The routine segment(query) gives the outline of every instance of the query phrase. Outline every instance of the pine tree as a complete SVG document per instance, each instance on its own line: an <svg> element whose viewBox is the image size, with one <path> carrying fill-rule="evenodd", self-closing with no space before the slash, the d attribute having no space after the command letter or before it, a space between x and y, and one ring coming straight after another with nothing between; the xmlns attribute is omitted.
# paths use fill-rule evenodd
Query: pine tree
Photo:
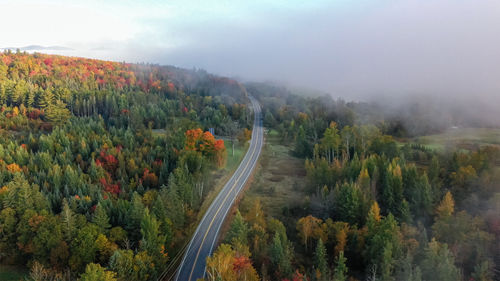
<svg viewBox="0 0 500 281"><path fill-rule="evenodd" d="M75 229L75 221L74 214L73 212L69 206L67 201L65 197L63 200L62 207L61 218L63 222L63 231L64 237L66 241L70 242L73 236Z"/></svg>
<svg viewBox="0 0 500 281"><path fill-rule="evenodd" d="M316 249L314 259L315 257L315 266L317 273L318 279L321 280L329 280L328 266L327 261L327 252L324 244L321 238L318 241Z"/></svg>
<svg viewBox="0 0 500 281"><path fill-rule="evenodd" d="M44 110L54 103L54 95L51 89L49 88L48 88L44 91L39 93L38 106L42 109Z"/></svg>
<svg viewBox="0 0 500 281"><path fill-rule="evenodd" d="M47 120L48 121L58 125L64 124L71 116L71 112L68 110L66 104L59 100L54 104L51 104L46 107L45 108L45 116Z"/></svg>
<svg viewBox="0 0 500 281"><path fill-rule="evenodd" d="M348 268L346 264L346 258L344 257L344 253L342 250L337 257L335 263L333 278L334 281L345 281L347 280L347 276Z"/></svg>
<svg viewBox="0 0 500 281"><path fill-rule="evenodd" d="M285 276L289 275L291 272L291 264L292 254L290 250L289 252L288 246L286 241L281 241L280 236L278 232L276 232L272 242L270 246L269 251L270 259L278 275Z"/></svg>
<svg viewBox="0 0 500 281"><path fill-rule="evenodd" d="M160 225L156 218L154 214L150 214L149 210L150 209L146 208L141 222L141 230L142 238L140 242L140 248L145 251L151 256L155 258L159 262L166 262L167 257L165 252L162 252L165 246L165 238L160 232Z"/></svg>
<svg viewBox="0 0 500 281"><path fill-rule="evenodd" d="M231 243L233 244L238 242L244 245L248 245L248 228L247 224L244 220L239 211L238 209L235 216L235 217L226 236L226 243Z"/></svg>
<svg viewBox="0 0 500 281"><path fill-rule="evenodd" d="M107 214L105 209L102 207L101 203L98 203L95 210L93 215L92 222L98 226L101 232L106 233L107 233L111 226L109 223L109 218Z"/></svg>
<svg viewBox="0 0 500 281"><path fill-rule="evenodd" d="M412 219L410 208L408 203L404 198L400 206L400 209L399 214L400 212L399 218L400 222L403 222L411 225Z"/></svg>
<svg viewBox="0 0 500 281"><path fill-rule="evenodd" d="M441 244L434 239L429 243L425 251L425 255L421 267L423 276L422 280L433 280L450 281L461 280L460 275L459 269L454 265L455 261L453 255L449 250L446 244Z"/></svg>

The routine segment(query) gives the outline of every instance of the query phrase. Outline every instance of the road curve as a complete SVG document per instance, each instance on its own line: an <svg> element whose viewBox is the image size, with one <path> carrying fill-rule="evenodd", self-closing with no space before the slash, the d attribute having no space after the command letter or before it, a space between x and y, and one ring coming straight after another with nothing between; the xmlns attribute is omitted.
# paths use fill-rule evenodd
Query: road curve
<svg viewBox="0 0 500 281"><path fill-rule="evenodd" d="M261 117L261 109L259 103L252 97L250 97L254 112L254 122L251 141L248 151L237 169L218 195L212 203L202 219L192 238L175 277L175 281L194 281L205 276L206 258L212 254L219 232L227 214L255 167L260 154L263 143L263 133Z"/></svg>

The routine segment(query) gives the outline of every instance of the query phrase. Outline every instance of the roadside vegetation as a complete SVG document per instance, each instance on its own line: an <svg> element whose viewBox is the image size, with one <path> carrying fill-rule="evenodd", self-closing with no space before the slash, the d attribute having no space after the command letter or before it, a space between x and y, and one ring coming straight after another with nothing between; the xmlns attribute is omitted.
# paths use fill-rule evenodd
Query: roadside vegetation
<svg viewBox="0 0 500 281"><path fill-rule="evenodd" d="M500 248L500 154L498 129L464 129L456 128L437 134L402 136L398 120L382 122L377 118L369 118L370 111L357 111L358 104L351 104L322 97L305 98L264 86L248 90L264 104L264 124L269 131L259 168L252 184L246 192L218 250L208 260L209 271L222 274L209 276L208 280L448 280L497 280ZM217 261L223 259L234 266L219 268Z"/></svg>

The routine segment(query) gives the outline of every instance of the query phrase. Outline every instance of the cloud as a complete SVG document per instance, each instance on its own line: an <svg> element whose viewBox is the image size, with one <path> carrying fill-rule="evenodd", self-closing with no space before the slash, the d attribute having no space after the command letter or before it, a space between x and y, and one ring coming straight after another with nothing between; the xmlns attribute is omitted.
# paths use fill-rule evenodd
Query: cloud
<svg viewBox="0 0 500 281"><path fill-rule="evenodd" d="M245 1L155 1L72 1L50 0L42 5L34 0L5 1L10 12L0 19L0 25L7 26L14 21L20 24L2 36L4 46L45 45L63 45L75 49L73 55L77 55L122 61L170 64L191 68L198 67L223 75L240 77L250 80L271 80L282 81L292 85L314 88L351 99L373 99L381 96L400 97L427 95L443 99L480 97L484 100L495 99L500 101L500 12L500 2L495 0L462 0L344 1L273 1L267 0Z"/></svg>
<svg viewBox="0 0 500 281"><path fill-rule="evenodd" d="M151 54L152 60L189 67L195 66L226 75L236 75L258 80L272 79L289 82L293 84L318 88L339 96L366 98L382 95L395 96L420 95L441 95L444 99L453 96L482 96L493 97L500 94L500 54L498 50L500 43L500 2L496 1L382 1L378 4L365 3L349 6L326 6L304 11L269 12L265 11L259 16L252 18L254 25L244 21L221 21L199 25L183 25L176 30L188 44L166 50L160 54Z"/></svg>

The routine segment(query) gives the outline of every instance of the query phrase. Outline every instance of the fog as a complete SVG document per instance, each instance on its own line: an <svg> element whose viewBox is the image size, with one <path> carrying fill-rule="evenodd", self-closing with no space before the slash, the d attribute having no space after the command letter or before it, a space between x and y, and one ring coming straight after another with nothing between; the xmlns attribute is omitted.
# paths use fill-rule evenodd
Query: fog
<svg viewBox="0 0 500 281"><path fill-rule="evenodd" d="M277 12L259 15L255 25L237 24L226 22L183 27L179 32L188 36L190 44L152 55L152 60L186 66L202 67L212 72L254 80L274 80L322 90L337 96L366 99L381 96L408 96L421 95L434 96L443 99L459 97L464 98L470 97L500 100L500 1L411 1L376 1L354 4L346 6L326 5L303 12L297 11L290 14Z"/></svg>
<svg viewBox="0 0 500 281"><path fill-rule="evenodd" d="M70 54L121 61L169 64L190 68L202 68L213 73L238 78L243 81L276 81L290 86L315 89L349 100L404 100L423 96L444 102L453 101L462 103L479 102L479 110L500 103L500 0L469 0L343 1L275 1L259 0L246 3L238 1L112 1L108 2L90 1L87 7L84 2L51 0L52 8L44 10L45 16L53 19L64 13L67 24L52 24L44 35L43 28L44 20L34 11L26 22L36 27L36 38L44 42L28 42L34 44L58 45L75 49ZM83 8L93 16L89 31L81 22L71 22L72 12L76 13ZM7 41L2 45L27 44L31 29L27 27L18 41ZM71 33L72 25L78 26L79 34ZM13 7L7 16L17 17ZM64 33L58 33L59 26L64 26ZM24 11L32 5L22 4ZM48 14L55 9L54 15Z"/></svg>

